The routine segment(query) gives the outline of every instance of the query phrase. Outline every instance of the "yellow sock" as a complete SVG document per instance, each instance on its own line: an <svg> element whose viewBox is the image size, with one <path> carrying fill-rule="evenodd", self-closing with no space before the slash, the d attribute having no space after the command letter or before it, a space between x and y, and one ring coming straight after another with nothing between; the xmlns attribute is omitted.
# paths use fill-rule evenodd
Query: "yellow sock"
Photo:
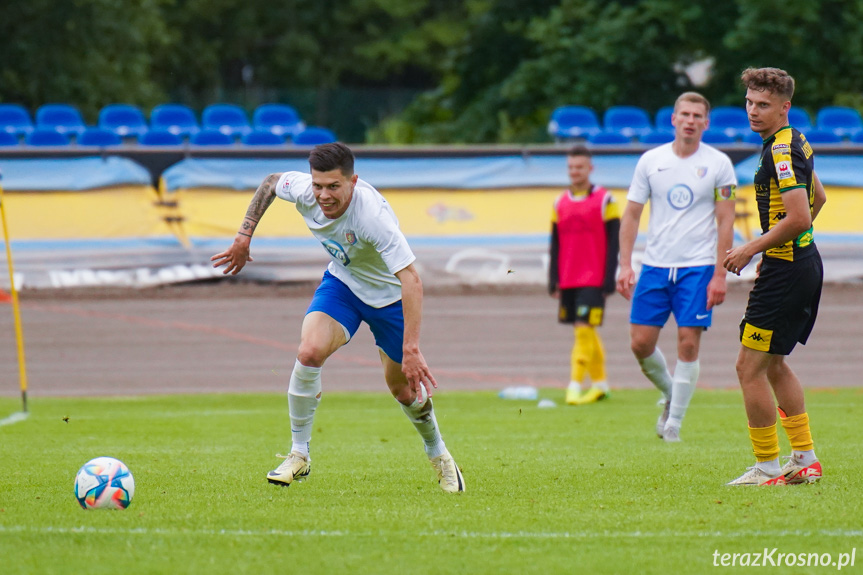
<svg viewBox="0 0 863 575"><path fill-rule="evenodd" d="M595 328L591 328L594 338L594 352L588 367L588 372L593 383L594 382L602 382L606 381L605 357L604 348L598 332Z"/></svg>
<svg viewBox="0 0 863 575"><path fill-rule="evenodd" d="M572 351L571 364L571 381L583 382L591 358L594 354L594 345L593 328L585 325L576 325L574 329L575 341Z"/></svg>
<svg viewBox="0 0 863 575"><path fill-rule="evenodd" d="M757 428L749 427L749 432L754 454L758 462L770 461L778 458L780 451L776 423L767 427Z"/></svg>
<svg viewBox="0 0 863 575"><path fill-rule="evenodd" d="M814 449L814 445L811 434L808 414L804 412L798 415L787 417L780 417L781 423L789 439L793 451L806 451Z"/></svg>

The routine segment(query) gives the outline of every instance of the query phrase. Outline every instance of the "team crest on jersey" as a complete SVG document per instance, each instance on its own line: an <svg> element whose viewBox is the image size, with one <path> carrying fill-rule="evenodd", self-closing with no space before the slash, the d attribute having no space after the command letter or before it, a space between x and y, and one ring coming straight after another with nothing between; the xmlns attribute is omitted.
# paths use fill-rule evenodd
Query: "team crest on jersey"
<svg viewBox="0 0 863 575"><path fill-rule="evenodd" d="M338 242L328 239L321 242L325 248L331 255L334 258L346 266L351 262L345 250Z"/></svg>
<svg viewBox="0 0 863 575"><path fill-rule="evenodd" d="M356 245L357 239L356 235L354 231L349 231L345 232L345 238L348 244L352 245Z"/></svg>
<svg viewBox="0 0 863 575"><path fill-rule="evenodd" d="M704 166L701 166L697 168L697 174L698 178L703 178L707 175L708 171L708 167Z"/></svg>

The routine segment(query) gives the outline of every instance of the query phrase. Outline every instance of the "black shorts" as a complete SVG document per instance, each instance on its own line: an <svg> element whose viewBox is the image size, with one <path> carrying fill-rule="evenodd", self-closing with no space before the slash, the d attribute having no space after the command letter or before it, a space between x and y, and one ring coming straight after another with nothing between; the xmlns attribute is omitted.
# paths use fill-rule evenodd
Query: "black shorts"
<svg viewBox="0 0 863 575"><path fill-rule="evenodd" d="M587 323L592 326L602 326L605 302L605 297L601 288L593 287L584 287L582 288L560 289L558 319L560 323L573 323L577 321Z"/></svg>
<svg viewBox="0 0 863 575"><path fill-rule="evenodd" d="M822 289L823 277L823 267L820 255L815 249L814 254L801 260L791 262L775 258L764 257L760 273L750 293L745 315L740 325L741 345L755 350L780 355L789 355L797 343L805 344L815 323Z"/></svg>

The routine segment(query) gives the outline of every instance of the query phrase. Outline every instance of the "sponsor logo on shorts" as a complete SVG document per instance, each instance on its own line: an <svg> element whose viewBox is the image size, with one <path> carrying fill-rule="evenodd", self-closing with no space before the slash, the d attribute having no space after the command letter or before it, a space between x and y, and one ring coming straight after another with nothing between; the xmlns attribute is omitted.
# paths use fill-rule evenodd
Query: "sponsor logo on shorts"
<svg viewBox="0 0 863 575"><path fill-rule="evenodd" d="M702 320L707 318L711 315L709 314L696 314L696 316L695 316L697 320Z"/></svg>

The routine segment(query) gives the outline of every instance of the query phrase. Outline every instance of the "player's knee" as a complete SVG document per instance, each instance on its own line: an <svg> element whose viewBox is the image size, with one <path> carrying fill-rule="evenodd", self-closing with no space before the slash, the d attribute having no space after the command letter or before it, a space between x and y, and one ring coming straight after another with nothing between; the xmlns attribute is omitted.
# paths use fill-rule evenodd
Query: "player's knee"
<svg viewBox="0 0 863 575"><path fill-rule="evenodd" d="M654 349L654 345L644 341L636 339L631 340L631 350L637 359L644 359L648 357L653 353Z"/></svg>
<svg viewBox="0 0 863 575"><path fill-rule="evenodd" d="M416 398L416 394L409 386L405 385L390 390L394 398L400 403L405 406L409 406L413 403Z"/></svg>
<svg viewBox="0 0 863 575"><path fill-rule="evenodd" d="M310 367L322 367L327 357L326 350L308 343L304 342L300 346L297 354L297 358L302 365Z"/></svg>

